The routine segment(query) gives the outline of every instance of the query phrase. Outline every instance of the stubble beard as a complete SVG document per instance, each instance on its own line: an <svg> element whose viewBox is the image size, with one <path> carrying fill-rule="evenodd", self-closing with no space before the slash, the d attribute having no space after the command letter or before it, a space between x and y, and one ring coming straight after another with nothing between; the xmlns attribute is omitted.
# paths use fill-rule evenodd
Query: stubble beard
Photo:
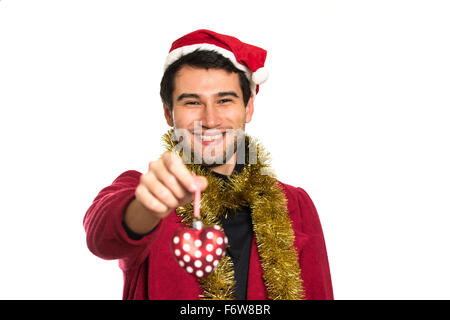
<svg viewBox="0 0 450 320"><path fill-rule="evenodd" d="M193 131L191 130L174 127L174 132L173 137L178 143L175 149L178 150L183 149L183 156L182 158L186 165L188 163L200 164L205 167L212 168L228 163L236 153L236 164L245 163L245 122L240 128L236 129L226 129L225 139L222 138L217 144L211 147L207 146L203 147L201 142L196 137L196 135L202 133L201 127L195 126ZM194 136L194 141L191 140ZM206 130L202 132L207 132Z"/></svg>

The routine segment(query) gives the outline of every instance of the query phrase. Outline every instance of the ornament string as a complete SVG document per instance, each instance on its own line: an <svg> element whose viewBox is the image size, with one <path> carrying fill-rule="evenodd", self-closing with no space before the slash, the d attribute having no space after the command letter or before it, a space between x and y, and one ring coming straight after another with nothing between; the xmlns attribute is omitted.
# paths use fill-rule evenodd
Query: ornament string
<svg viewBox="0 0 450 320"><path fill-rule="evenodd" d="M200 209L201 191L197 188L194 193L193 206L193 213L194 217L193 222L193 228L198 230L202 229L202 225L200 211ZM198 179L197 177L194 173L193 175L197 185L198 187Z"/></svg>

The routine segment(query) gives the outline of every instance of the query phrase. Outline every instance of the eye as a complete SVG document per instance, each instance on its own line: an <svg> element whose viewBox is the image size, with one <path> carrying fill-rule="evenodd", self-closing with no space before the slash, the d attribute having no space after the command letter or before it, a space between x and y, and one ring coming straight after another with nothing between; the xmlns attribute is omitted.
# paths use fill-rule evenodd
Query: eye
<svg viewBox="0 0 450 320"><path fill-rule="evenodd" d="M184 105L199 105L199 102L195 101L188 101L184 103L186 104Z"/></svg>
<svg viewBox="0 0 450 320"><path fill-rule="evenodd" d="M226 98L219 100L219 103L222 104L229 102L230 102L233 100Z"/></svg>

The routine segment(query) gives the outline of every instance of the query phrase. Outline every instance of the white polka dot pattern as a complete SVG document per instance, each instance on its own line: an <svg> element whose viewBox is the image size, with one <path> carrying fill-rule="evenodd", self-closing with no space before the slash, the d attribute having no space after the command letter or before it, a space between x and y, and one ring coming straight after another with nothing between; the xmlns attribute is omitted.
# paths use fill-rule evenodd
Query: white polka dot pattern
<svg viewBox="0 0 450 320"><path fill-rule="evenodd" d="M183 228L176 231L171 243L171 247L178 264L190 274L198 278L203 278L209 275L216 268L219 263L220 259L224 256L228 241L222 229L217 225L215 226L205 227L199 230L190 228Z"/></svg>

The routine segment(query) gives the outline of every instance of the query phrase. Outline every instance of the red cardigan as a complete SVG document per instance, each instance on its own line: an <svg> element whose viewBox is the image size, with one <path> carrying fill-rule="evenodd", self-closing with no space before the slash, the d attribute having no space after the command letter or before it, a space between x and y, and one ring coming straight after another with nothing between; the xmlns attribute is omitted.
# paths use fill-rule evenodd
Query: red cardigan
<svg viewBox="0 0 450 320"><path fill-rule="evenodd" d="M92 253L104 259L119 259L119 265L124 275L124 284L123 299L189 300L197 299L202 290L195 278L184 271L177 263L170 248L170 242L174 232L180 225L180 219L174 211L167 217L161 221L152 233L139 240L131 240L122 226L123 211L134 197L135 189L139 183L140 172L134 171L125 171L109 186L100 191L85 215L83 223L86 231L88 247ZM328 261L323 233L315 206L309 196L302 188L298 188L279 182L287 198L288 208L295 234L295 245L299 253L299 261L306 299L313 300L324 300L333 299L333 294ZM260 300L267 299L267 293L262 276L263 271L261 265L254 236L253 238L250 259L247 290L247 300Z"/></svg>

